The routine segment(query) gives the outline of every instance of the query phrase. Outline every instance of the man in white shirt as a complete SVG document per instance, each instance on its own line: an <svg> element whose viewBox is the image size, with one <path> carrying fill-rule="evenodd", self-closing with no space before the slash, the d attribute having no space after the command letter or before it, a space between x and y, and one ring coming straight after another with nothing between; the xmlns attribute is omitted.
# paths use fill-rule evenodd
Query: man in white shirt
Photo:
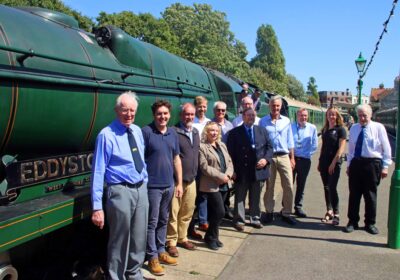
<svg viewBox="0 0 400 280"><path fill-rule="evenodd" d="M204 127L206 123L210 121L210 119L206 117L207 108L208 102L206 98L202 96L196 96L194 100L194 104L196 111L193 126L194 127L199 131L200 138L201 140L201 135Z"/></svg>
<svg viewBox="0 0 400 280"><path fill-rule="evenodd" d="M247 96L248 97L244 97L241 101L241 109L244 110L248 108L253 108L253 102L252 98ZM234 128L239 126L243 124L243 121L242 114L239 114L234 120L233 118L232 124ZM260 118L256 116L254 124L257 125L259 124Z"/></svg>
<svg viewBox="0 0 400 280"><path fill-rule="evenodd" d="M379 232L375 225L376 219L377 188L381 179L388 176L388 168L391 163L391 148L384 125L371 120L372 110L369 105L364 104L356 107L359 123L352 125L349 135L349 148L347 173L349 177L349 188L350 192L349 196L348 215L349 221L344 231L349 233L358 228L358 222L360 218L359 211L361 196L364 196L365 206L365 230L371 234L378 234Z"/></svg>

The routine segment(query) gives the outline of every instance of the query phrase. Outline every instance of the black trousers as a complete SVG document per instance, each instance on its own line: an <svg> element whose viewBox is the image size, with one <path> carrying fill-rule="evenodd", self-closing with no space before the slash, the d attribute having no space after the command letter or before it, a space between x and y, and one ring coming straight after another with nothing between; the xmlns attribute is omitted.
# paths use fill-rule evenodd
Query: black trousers
<svg viewBox="0 0 400 280"><path fill-rule="evenodd" d="M339 214L339 198L337 190L338 181L340 176L341 162L336 164L333 174L329 174L328 170L331 163L331 161L324 160L320 160L319 164L320 170L320 175L323 182L326 207L328 211L333 210L334 214Z"/></svg>
<svg viewBox="0 0 400 280"><path fill-rule="evenodd" d="M382 162L380 159L366 158L353 158L349 167L349 196L348 213L349 223L356 224L358 223L360 219L359 212L361 196L364 196L365 208L365 225L374 225L376 221L377 193L377 188L380 182L382 167Z"/></svg>
<svg viewBox="0 0 400 280"><path fill-rule="evenodd" d="M296 183L296 188L295 201L294 206L295 210L302 209L303 205L304 191L307 177L309 173L311 165L311 160L307 158L297 157L295 157L295 168L293 171L293 183L297 182Z"/></svg>
<svg viewBox="0 0 400 280"><path fill-rule="evenodd" d="M219 226L225 214L224 201L227 195L227 192L211 192L207 193L201 193L207 195L207 202L208 216L209 226L205 235L204 240L207 241L215 241L219 240Z"/></svg>

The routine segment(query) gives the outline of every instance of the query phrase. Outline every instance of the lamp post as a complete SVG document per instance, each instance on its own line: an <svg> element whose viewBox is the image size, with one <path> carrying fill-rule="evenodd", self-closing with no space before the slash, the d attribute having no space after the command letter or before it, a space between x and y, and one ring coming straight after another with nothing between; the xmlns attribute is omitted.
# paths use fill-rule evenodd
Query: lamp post
<svg viewBox="0 0 400 280"><path fill-rule="evenodd" d="M400 247L400 199L400 137L396 137L396 150L395 169L392 176L390 190L389 203L388 226L388 246L393 249L399 249ZM400 98L398 98L397 120L400 119ZM400 132L400 122L397 121L397 132ZM399 97L400 91L400 86L397 86L397 93Z"/></svg>
<svg viewBox="0 0 400 280"><path fill-rule="evenodd" d="M357 81L358 97L358 104L359 106L362 102L362 89L363 83L362 79L365 66L367 61L362 56L361 51L359 55L359 56L355 61L355 62L359 76L358 83Z"/></svg>

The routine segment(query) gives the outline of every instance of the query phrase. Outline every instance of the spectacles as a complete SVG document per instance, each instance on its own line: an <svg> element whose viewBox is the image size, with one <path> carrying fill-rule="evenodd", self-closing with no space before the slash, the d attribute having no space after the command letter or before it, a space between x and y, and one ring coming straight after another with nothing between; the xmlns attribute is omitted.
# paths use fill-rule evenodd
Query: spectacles
<svg viewBox="0 0 400 280"><path fill-rule="evenodd" d="M119 110L122 114L135 113L135 109L128 108L122 107L120 108L119 109Z"/></svg>
<svg viewBox="0 0 400 280"><path fill-rule="evenodd" d="M225 112L227 110L225 109L221 109L217 108L216 111Z"/></svg>

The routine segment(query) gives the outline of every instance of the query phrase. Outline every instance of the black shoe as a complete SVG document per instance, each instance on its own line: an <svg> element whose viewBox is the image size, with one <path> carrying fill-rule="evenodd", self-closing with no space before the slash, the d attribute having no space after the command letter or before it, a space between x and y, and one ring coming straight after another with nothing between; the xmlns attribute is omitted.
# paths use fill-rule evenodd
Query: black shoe
<svg viewBox="0 0 400 280"><path fill-rule="evenodd" d="M225 216L224 215L225 219L232 220L233 220L234 217L232 212L230 211L226 211Z"/></svg>
<svg viewBox="0 0 400 280"><path fill-rule="evenodd" d="M273 222L274 220L274 214L272 213L264 213L266 214L262 216L261 220L263 224L268 224Z"/></svg>
<svg viewBox="0 0 400 280"><path fill-rule="evenodd" d="M214 251L219 250L220 247L218 245L216 241L206 241L206 244L209 249L214 250Z"/></svg>
<svg viewBox="0 0 400 280"><path fill-rule="evenodd" d="M374 225L366 225L365 227L365 231L371 234L375 235L379 233L379 232L378 228Z"/></svg>
<svg viewBox="0 0 400 280"><path fill-rule="evenodd" d="M354 223L349 222L346 227L345 226L344 232L349 233L353 232L353 231L358 229L358 225L356 224L352 224Z"/></svg>
<svg viewBox="0 0 400 280"><path fill-rule="evenodd" d="M216 243L217 246L221 248L225 245L219 240L217 240Z"/></svg>
<svg viewBox="0 0 400 280"><path fill-rule="evenodd" d="M295 225L297 224L297 220L293 217L289 216L286 216L282 215L281 218L282 216L282 220L290 225Z"/></svg>
<svg viewBox="0 0 400 280"><path fill-rule="evenodd" d="M297 217L302 218L306 218L307 216L305 212L301 209L295 209L295 212L294 213Z"/></svg>
<svg viewBox="0 0 400 280"><path fill-rule="evenodd" d="M252 226L257 229L261 229L262 228L262 224L258 221L256 222L251 223L251 227Z"/></svg>

